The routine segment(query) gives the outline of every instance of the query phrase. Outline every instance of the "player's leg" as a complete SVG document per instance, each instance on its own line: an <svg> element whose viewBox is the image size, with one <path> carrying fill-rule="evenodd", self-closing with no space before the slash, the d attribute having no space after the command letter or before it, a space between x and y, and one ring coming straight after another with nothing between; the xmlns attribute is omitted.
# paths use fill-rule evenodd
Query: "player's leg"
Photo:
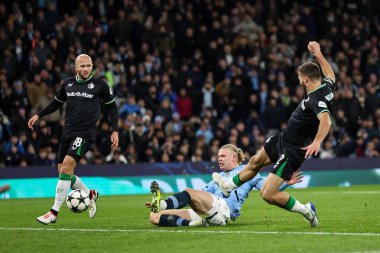
<svg viewBox="0 0 380 253"><path fill-rule="evenodd" d="M212 194L208 192L200 190L195 190L188 188L184 191L187 191L191 197L191 200L189 204L194 211L199 215L204 218L200 223L199 221L197 225L209 226L212 225L226 225L230 218L230 211L228 206L226 202L222 198L218 198Z"/></svg>
<svg viewBox="0 0 380 253"><path fill-rule="evenodd" d="M191 209L173 209L171 210L164 210L157 213L150 213L150 222L155 225L160 226L172 227L187 226L193 226L199 224L199 222L203 219L198 215Z"/></svg>
<svg viewBox="0 0 380 253"><path fill-rule="evenodd" d="M72 161L67 159L64 163L68 149L69 150L71 139L65 136L62 136L58 151L57 159L58 167L58 172L59 176L58 181L56 186L55 197L55 201L53 206L50 211L43 215L38 217L36 220L44 224L48 224L56 222L59 210L61 205L58 203L63 203L66 196L71 183L71 178L73 173L69 174L62 173L62 171L70 170L69 167L73 167L73 165L70 165ZM63 169L65 165L68 169Z"/></svg>
<svg viewBox="0 0 380 253"><path fill-rule="evenodd" d="M264 200L270 204L278 206L292 212L301 213L310 223L314 227L318 226L318 219L316 216L316 211L314 205L311 203L304 205L297 200L288 193L287 192L279 191L279 189L284 182L290 179L292 174L295 171L291 168L297 167L298 169L299 164L290 162L289 158L283 155L282 154L271 172L266 179L263 186L261 190L261 195Z"/></svg>
<svg viewBox="0 0 380 253"><path fill-rule="evenodd" d="M84 155L85 155L91 146L92 142L93 144L93 139L89 136L78 136L71 142L70 147L70 149L68 155L69 155L75 159L78 164L80 160ZM90 199L89 210L89 217L92 218L96 215L97 208L96 207L96 202L99 194L98 194L97 190L94 189L90 190L88 188L78 176L74 175L73 176L71 182L71 187L74 189L79 189L84 191L88 194Z"/></svg>
<svg viewBox="0 0 380 253"><path fill-rule="evenodd" d="M56 191L55 201L52 210L56 211L58 213L62 204L64 201L66 197L71 185L71 181L76 163L75 159L70 156L66 155L63 162L61 165L61 167L59 175L59 180L57 184Z"/></svg>
<svg viewBox="0 0 380 253"><path fill-rule="evenodd" d="M226 181L224 181L223 177L218 173L213 173L212 177L215 183L219 185L223 193L228 196L231 191L240 186L251 179L256 176L263 167L272 163L266 152L267 151L263 148L258 151L257 154L251 157L249 161L239 173L232 178Z"/></svg>
<svg viewBox="0 0 380 253"><path fill-rule="evenodd" d="M160 191L158 183L156 181L152 181L151 186L152 202L148 202L147 201L146 206L151 208L152 213L157 213L160 211L168 209L180 209L190 204L191 198L190 193L185 190L186 191L179 192L171 196L164 200L161 199L160 195Z"/></svg>
<svg viewBox="0 0 380 253"><path fill-rule="evenodd" d="M207 192L199 190L195 190L188 188L181 192L175 194L171 196L164 200L160 199L159 187L158 183L154 180L151 184L152 199L152 203L146 203L146 206L150 206L153 213L158 212L163 210L176 209L180 209L189 205L190 205L195 212L199 214L206 214L208 210L210 210L212 206L213 202L213 198L211 194ZM160 204L154 204L158 202Z"/></svg>
<svg viewBox="0 0 380 253"><path fill-rule="evenodd" d="M65 199L70 188L72 175L77 162L70 156L66 156L60 167L59 179L57 183L56 188L55 200L53 206L49 212L37 218L38 221L45 224L55 223L57 219L58 213Z"/></svg>

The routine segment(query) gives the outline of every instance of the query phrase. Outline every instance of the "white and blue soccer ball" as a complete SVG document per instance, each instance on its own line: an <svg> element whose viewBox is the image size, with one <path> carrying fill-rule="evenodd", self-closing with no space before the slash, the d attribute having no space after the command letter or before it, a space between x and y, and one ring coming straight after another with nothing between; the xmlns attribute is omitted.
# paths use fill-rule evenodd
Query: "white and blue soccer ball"
<svg viewBox="0 0 380 253"><path fill-rule="evenodd" d="M69 193L66 199L66 203L68 208L73 212L78 213L80 213L86 210L88 207L90 203L90 199L88 194L84 191L83 190L75 189Z"/></svg>

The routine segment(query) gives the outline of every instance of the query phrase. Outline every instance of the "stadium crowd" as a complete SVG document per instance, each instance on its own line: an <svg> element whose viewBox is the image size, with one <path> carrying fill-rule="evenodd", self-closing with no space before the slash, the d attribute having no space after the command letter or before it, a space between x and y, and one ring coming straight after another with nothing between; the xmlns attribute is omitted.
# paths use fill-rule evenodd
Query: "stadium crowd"
<svg viewBox="0 0 380 253"><path fill-rule="evenodd" d="M301 1L285 0L279 1L187 0L109 0L59 1L54 0L16 1L6 0L0 2L0 145L0 165L5 166L21 166L54 165L59 137L62 129L65 112L61 110L42 118L32 133L27 127L27 120L52 100L62 80L75 74L73 64L77 54L88 53L94 61L94 76L106 79L116 98L119 111L119 125L120 147L112 153L109 142L109 125L105 113L99 122L96 143L81 164L189 161L215 160L219 147L227 142L242 147L246 156L253 155L263 144L266 138L283 127L291 113L304 96L304 91L297 80L296 70L301 63L313 59L307 51L307 42L317 39L337 75L336 90L334 95L333 128L324 142L319 156L323 158L344 157L380 157L380 22L379 18L380 4L376 0L348 1Z"/></svg>

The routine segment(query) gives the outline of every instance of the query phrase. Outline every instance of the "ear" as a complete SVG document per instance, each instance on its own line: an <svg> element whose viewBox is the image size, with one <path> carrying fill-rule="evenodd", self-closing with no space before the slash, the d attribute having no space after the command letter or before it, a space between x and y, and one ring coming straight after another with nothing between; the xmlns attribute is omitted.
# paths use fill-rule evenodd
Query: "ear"
<svg viewBox="0 0 380 253"><path fill-rule="evenodd" d="M311 80L306 76L302 76L303 81L305 85L309 83L308 82Z"/></svg>

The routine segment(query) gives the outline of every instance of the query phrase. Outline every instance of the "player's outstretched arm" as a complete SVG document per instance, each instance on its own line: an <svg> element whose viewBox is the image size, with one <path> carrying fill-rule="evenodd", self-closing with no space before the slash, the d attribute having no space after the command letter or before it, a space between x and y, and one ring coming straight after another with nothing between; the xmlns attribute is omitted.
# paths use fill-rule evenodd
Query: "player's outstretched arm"
<svg viewBox="0 0 380 253"><path fill-rule="evenodd" d="M318 42L314 41L310 41L308 44L308 49L316 58L321 67L322 71L324 76L329 78L333 80L335 83L335 75L333 70L331 66L325 58L320 49L320 45Z"/></svg>
<svg viewBox="0 0 380 253"><path fill-rule="evenodd" d="M32 130L33 130L33 126L38 119L59 109L63 104L64 103L57 100L58 99L53 99L42 111L35 115L30 118L28 122L28 127Z"/></svg>

